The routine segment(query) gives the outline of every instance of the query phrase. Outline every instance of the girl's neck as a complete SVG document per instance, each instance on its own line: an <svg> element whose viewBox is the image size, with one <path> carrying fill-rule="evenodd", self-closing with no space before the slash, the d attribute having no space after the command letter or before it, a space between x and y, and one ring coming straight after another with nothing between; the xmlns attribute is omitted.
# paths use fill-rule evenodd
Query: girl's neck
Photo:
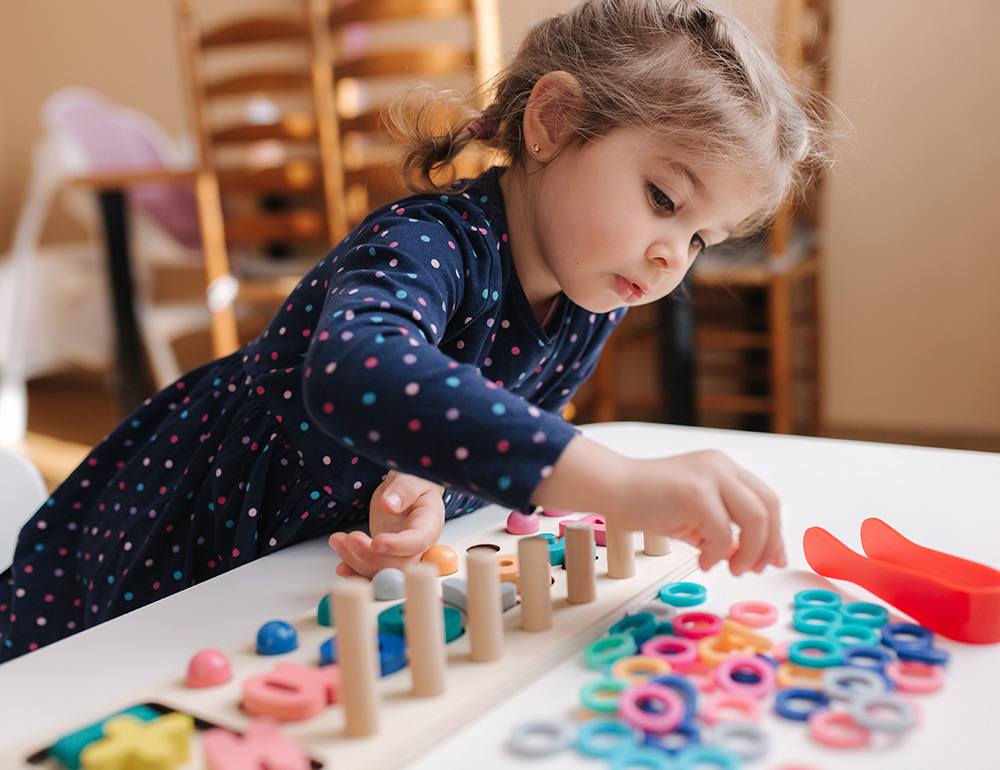
<svg viewBox="0 0 1000 770"><path fill-rule="evenodd" d="M534 207L530 192L532 186L523 168L514 167L506 170L501 176L499 181L503 195L507 222L510 251L522 288L539 323L543 325L550 319L562 290L548 267L535 236L536 223L532 213Z"/></svg>

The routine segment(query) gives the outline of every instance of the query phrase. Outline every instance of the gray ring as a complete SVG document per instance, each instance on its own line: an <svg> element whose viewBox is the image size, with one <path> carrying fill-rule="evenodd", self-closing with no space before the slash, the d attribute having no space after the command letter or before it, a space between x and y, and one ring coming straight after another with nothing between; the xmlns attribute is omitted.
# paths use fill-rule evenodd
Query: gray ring
<svg viewBox="0 0 1000 770"><path fill-rule="evenodd" d="M511 750L520 756L533 757L544 757L553 755L568 748L573 744L575 737L573 726L568 723L556 721L537 720L524 723L516 727L510 736L508 744Z"/></svg>
<svg viewBox="0 0 1000 770"><path fill-rule="evenodd" d="M847 666L838 666L826 669L822 675L823 692L830 698L853 700L860 697L880 695L886 692L887 688L886 680L879 672L859 667Z"/></svg>
<svg viewBox="0 0 1000 770"><path fill-rule="evenodd" d="M887 693L878 695L862 696L854 699L849 706L851 717L860 725L868 729L894 733L902 732L911 728L916 724L918 718L916 707L904 699L892 694ZM893 712L895 718L883 719L873 716L870 710L873 706L882 709L887 709Z"/></svg>
<svg viewBox="0 0 1000 770"><path fill-rule="evenodd" d="M630 608L627 613L629 615L637 614L641 612L648 612L653 614L656 618L658 622L667 622L673 619L678 613L677 608L662 602L657 601L653 602L641 603Z"/></svg>
<svg viewBox="0 0 1000 770"><path fill-rule="evenodd" d="M768 734L758 725L745 722L726 722L716 725L712 732L712 744L749 761L764 757L768 752L770 747Z"/></svg>

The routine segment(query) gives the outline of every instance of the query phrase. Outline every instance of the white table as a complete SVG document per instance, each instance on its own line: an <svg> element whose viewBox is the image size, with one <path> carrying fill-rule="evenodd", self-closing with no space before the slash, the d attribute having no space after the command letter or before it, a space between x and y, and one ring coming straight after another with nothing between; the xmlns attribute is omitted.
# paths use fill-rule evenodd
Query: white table
<svg viewBox="0 0 1000 770"><path fill-rule="evenodd" d="M784 528L790 567L735 579L721 566L692 578L707 586L712 607L720 610L741 599L762 599L780 604L785 626L792 594L806 588L833 587L850 600L873 600L869 593L849 583L832 584L809 570L802 553L801 540L805 528L819 524L858 551L860 522L871 516L881 517L915 542L994 566L1000 566L1000 454L980 453L654 425L619 423L586 427L590 436L624 453L646 457L718 447L771 484L783 496ZM0 758L25 738L151 681L183 670L193 651L208 646L226 647L250 639L264 619L294 617L309 610L334 581L335 555L321 539L288 549L103 625L0 666ZM897 742L859 751L827 750L808 739L804 726L774 718L766 723L774 743L770 757L750 766L770 769L795 760L817 767L884 768L886 762L906 768L985 767L995 764L996 683L1000 682L1000 645L963 645L939 638L938 645L952 652L945 691L919 698L924 723ZM490 716L467 726L432 754L415 761L419 770L465 766L474 761L479 769L525 766L504 747L512 728L523 721L554 715L572 719L579 685L590 675L577 660L569 660L492 711ZM458 541L506 515L503 509L492 507L447 524L444 541ZM572 752L531 765L547 769L603 766ZM776 639L792 634L777 627L767 632Z"/></svg>

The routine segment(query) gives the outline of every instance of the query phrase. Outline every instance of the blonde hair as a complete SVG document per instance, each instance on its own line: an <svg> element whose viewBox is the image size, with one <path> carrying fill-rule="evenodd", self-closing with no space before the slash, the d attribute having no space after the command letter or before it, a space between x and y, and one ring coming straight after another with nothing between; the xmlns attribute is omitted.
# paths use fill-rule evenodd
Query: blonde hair
<svg viewBox="0 0 1000 770"><path fill-rule="evenodd" d="M821 97L792 86L773 55L752 37L744 25L710 0L585 0L567 13L542 20L530 30L509 67L497 78L493 100L483 113L451 98L451 129L435 132L419 111L403 131L409 145L402 166L412 187L425 188L469 143L477 140L497 151L511 165L522 163L526 152L522 135L524 110L536 82L548 72L565 71L577 79L581 91L570 112L575 142L596 139L618 128L648 128L681 153L708 163L742 170L755 197L762 202L760 215L740 229L758 228L791 189L800 187L805 177L826 163L826 129L820 114ZM478 115L472 130L462 129Z"/></svg>

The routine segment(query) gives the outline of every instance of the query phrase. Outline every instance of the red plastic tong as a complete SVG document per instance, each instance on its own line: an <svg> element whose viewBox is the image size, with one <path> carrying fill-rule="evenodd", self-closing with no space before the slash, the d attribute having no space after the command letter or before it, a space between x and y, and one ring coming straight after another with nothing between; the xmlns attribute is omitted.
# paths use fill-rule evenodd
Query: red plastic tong
<svg viewBox="0 0 1000 770"><path fill-rule="evenodd" d="M822 576L850 581L870 591L929 629L953 640L974 643L1000 643L1000 572L985 565L920 546L907 539L881 520L871 517L862 523L861 542L867 557L857 554L824 529L814 526L805 532L803 544L806 559L812 569Z"/></svg>

